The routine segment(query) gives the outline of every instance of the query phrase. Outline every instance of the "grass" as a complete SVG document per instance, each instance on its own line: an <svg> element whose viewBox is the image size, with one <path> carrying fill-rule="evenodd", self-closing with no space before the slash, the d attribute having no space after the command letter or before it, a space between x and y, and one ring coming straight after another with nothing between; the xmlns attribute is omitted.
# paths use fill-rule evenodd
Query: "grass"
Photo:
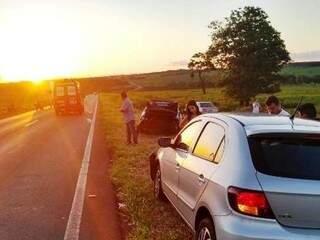
<svg viewBox="0 0 320 240"><path fill-rule="evenodd" d="M176 70L172 71L134 75L128 75L123 78L129 82L142 87L145 90L177 89L196 88L199 86L199 79L197 74L194 74L194 77L191 77L191 72L187 70ZM318 64L300 63L302 64L290 64L284 67L279 73L284 76L293 75L297 77L311 77L320 76L320 65ZM221 77L223 73L219 70L216 70L205 74L205 78L207 81L208 86L214 86Z"/></svg>
<svg viewBox="0 0 320 240"><path fill-rule="evenodd" d="M198 74L194 74L191 78L191 72L187 70L174 70L172 71L154 73L134 75L128 75L127 80L135 85L138 85L142 87L147 90L164 89L179 89L194 88L199 85L199 81ZM207 81L208 86L221 77L220 71L213 71L209 73L206 73L204 76Z"/></svg>
<svg viewBox="0 0 320 240"><path fill-rule="evenodd" d="M125 206L125 212L128 212L131 217L131 221L133 225L127 239L135 240L156 239L163 240L186 239L192 239L192 234L172 207L167 203L161 203L154 200L152 189L152 183L149 174L149 165L148 156L156 146L155 136L151 136L141 135L139 141L139 145L135 146L127 146L125 143L125 130L121 115L118 110L120 104L120 100L118 94L102 94L100 99L102 111L105 123L106 138L108 147L111 151L115 160L111 171L111 175L114 183L117 188L119 199Z"/></svg>
<svg viewBox="0 0 320 240"><path fill-rule="evenodd" d="M281 87L281 92L274 94L277 96L281 99L282 105L288 110L289 110L293 111L302 96L303 98L303 103L309 102L314 103L317 109L318 115L320 112L320 84L304 84L302 85L286 85ZM262 103L264 102L268 95L264 94L262 94L258 96L258 98Z"/></svg>
<svg viewBox="0 0 320 240"><path fill-rule="evenodd" d="M305 76L309 77L318 76L320 75L320 66L316 66L310 67L306 66L300 67L302 66L290 66L290 65L282 69L280 73L283 75L292 75L300 77L301 76Z"/></svg>
<svg viewBox="0 0 320 240"><path fill-rule="evenodd" d="M106 134L106 139L108 147L113 153L114 159L111 175L116 187L121 202L125 204L125 211L131 218L133 225L129 233L128 239L134 240L151 239L191 239L191 233L174 209L167 203L160 203L154 200L152 192L152 184L149 174L149 165L148 156L153 150L157 148L157 136L141 135L138 146L127 146L125 143L125 129L119 107L121 103L119 95L114 93L107 94L103 93L100 99ZM183 105L190 99L209 100L214 102L222 109L238 110L238 104L230 100L226 97L222 95L220 89L209 89L208 94L204 96L200 90L195 89L191 90L144 91L129 92L131 100L135 103L137 117L145 105L146 101L150 99L169 99L174 100ZM299 100L300 96L304 96L306 101L314 102L317 106L319 111L320 103L320 85L310 85L292 86L282 86L282 91L275 95L279 96L287 109L292 110ZM259 102L264 102L268 95L258 95Z"/></svg>
<svg viewBox="0 0 320 240"><path fill-rule="evenodd" d="M236 102L225 96L221 93L221 89L216 88L216 89L210 88L212 89L208 89L208 92L205 96L200 89L170 90L149 91L133 92L130 93L130 97L134 103L136 108L142 110L145 106L148 100L152 99L163 100L172 100L178 102L180 106L184 106L190 99L195 99L205 101L211 101L221 108L220 109L224 111L233 109L237 107L237 102Z"/></svg>
<svg viewBox="0 0 320 240"><path fill-rule="evenodd" d="M134 102L135 106L138 110L142 110L145 106L147 101L151 99L168 100L172 100L178 102L182 108L190 99L195 99L201 101L210 101L214 103L219 107L220 111L229 111L242 110L239 107L238 102L232 100L229 96L225 96L222 92L220 88L209 88L207 94L203 95L200 89L169 90L145 91L134 91L130 92L130 99ZM281 92L274 94L279 97L284 107L290 109L294 109L299 100L302 95L304 97L303 102L311 102L315 104L318 108L320 113L320 84L305 84L301 85L285 85L281 87ZM257 96L260 103L264 103L269 94L261 94Z"/></svg>

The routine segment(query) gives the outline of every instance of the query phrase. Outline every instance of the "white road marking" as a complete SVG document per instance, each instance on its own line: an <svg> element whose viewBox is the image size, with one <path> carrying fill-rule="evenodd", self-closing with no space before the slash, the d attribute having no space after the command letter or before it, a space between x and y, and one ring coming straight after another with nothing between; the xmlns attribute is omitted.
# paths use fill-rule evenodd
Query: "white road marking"
<svg viewBox="0 0 320 240"><path fill-rule="evenodd" d="M25 123L25 127L28 127L39 121L39 120L36 119L36 120L29 122L26 124Z"/></svg>
<svg viewBox="0 0 320 240"><path fill-rule="evenodd" d="M72 206L69 217L64 237L64 240L79 240L80 227L83 209L86 186L87 177L89 166L93 139L97 110L98 102L98 98L96 98L95 108L87 140L85 150L79 175L73 200Z"/></svg>

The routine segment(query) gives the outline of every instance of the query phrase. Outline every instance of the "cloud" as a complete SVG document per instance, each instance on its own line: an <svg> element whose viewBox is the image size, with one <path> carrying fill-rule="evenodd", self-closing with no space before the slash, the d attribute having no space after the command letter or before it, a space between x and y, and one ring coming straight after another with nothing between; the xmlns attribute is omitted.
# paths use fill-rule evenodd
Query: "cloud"
<svg viewBox="0 0 320 240"><path fill-rule="evenodd" d="M177 61L173 61L169 64L171 67L180 68L187 68L189 61L187 60L181 60Z"/></svg>
<svg viewBox="0 0 320 240"><path fill-rule="evenodd" d="M320 61L320 50L316 50L314 51L303 52L297 53L292 53L291 56L292 60L297 61L295 62L308 61Z"/></svg>

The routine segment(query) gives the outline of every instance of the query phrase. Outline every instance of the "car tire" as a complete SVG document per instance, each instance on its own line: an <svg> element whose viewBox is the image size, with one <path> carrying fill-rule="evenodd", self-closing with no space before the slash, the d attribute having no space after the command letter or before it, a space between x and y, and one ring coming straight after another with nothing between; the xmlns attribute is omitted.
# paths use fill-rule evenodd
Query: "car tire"
<svg viewBox="0 0 320 240"><path fill-rule="evenodd" d="M154 195L155 199L159 200L160 201L165 201L166 199L166 198L163 192L162 185L161 177L161 173L159 165L158 165L155 172L154 183Z"/></svg>
<svg viewBox="0 0 320 240"><path fill-rule="evenodd" d="M199 223L197 227L196 225L197 229L195 239L196 240L215 240L216 238L215 230L214 225L211 219L207 217L205 218L203 218Z"/></svg>

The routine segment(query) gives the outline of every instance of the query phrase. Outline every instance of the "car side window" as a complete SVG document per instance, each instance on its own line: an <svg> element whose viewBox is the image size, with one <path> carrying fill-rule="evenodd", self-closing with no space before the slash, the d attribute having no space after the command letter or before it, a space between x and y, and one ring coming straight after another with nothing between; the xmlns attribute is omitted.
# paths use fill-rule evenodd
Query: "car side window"
<svg viewBox="0 0 320 240"><path fill-rule="evenodd" d="M194 155L200 157L204 159L218 163L220 160L222 156L224 148L224 139L225 133L224 128L217 124L209 122L205 127L197 143L193 152Z"/></svg>
<svg viewBox="0 0 320 240"><path fill-rule="evenodd" d="M176 148L181 150L188 151L192 145L192 144L196 139L198 136L199 131L202 124L202 122L200 121L196 121L190 125L185 129L177 136L175 140L175 144Z"/></svg>

